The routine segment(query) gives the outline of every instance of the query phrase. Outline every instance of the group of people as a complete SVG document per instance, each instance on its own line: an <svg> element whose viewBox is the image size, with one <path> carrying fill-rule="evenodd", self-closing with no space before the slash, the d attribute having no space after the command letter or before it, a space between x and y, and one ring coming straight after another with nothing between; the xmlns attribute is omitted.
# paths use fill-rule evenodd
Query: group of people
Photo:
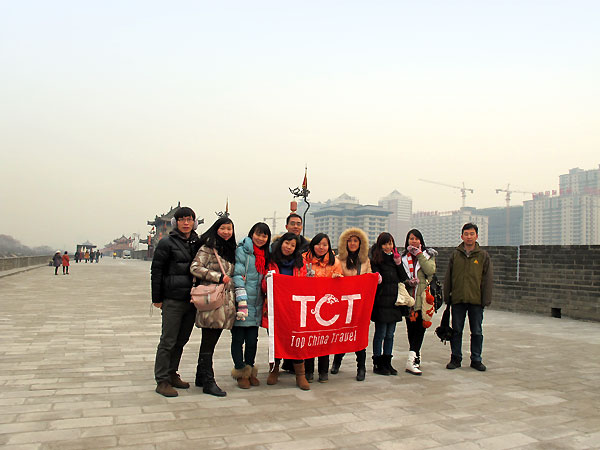
<svg viewBox="0 0 600 450"><path fill-rule="evenodd" d="M428 286L436 270L436 250L427 247L420 231L412 228L399 252L391 233L382 232L370 248L366 232L358 228L348 228L339 237L337 257L327 234L319 233L309 241L302 236L302 218L293 212L286 220L286 234L272 238L268 224L259 222L252 226L246 237L237 242L232 220L223 216L199 237L196 231L198 224L194 210L183 206L175 212L172 231L157 244L151 268L152 305L162 310L162 330L155 361L156 392L167 397L178 396L177 389L187 389L191 385L181 379L178 370L184 346L189 340L194 324L201 329L202 335L194 384L210 395L223 396L227 394L216 384L213 367L213 353L223 330L231 330L232 375L239 388L247 389L260 384L256 362L259 327L269 328L265 299L266 285L265 278L268 271L295 277L343 277L372 273L379 273L371 320L375 325L372 345L373 373L381 375L397 375L398 371L392 366L394 336L397 323L405 319L409 349L404 371L421 376L421 348L426 330L431 326L434 307ZM468 222L461 231L462 242L452 254L445 277L444 292L446 302L451 303L453 335L451 341L451 359L446 368L455 369L462 365L462 332L467 313L471 332L471 367L481 371L486 369L481 360L483 309L491 303L492 267L490 257L477 243L477 226ZM225 300L222 306L209 311L197 311L190 299L190 290L194 284L224 284ZM295 373L297 387L308 391L315 375L315 357L304 360L285 361L282 367ZM329 355L319 356L317 364L318 381L324 383L340 370L344 355L336 354L331 365ZM366 348L356 352L356 381L364 381L366 374ZM267 385L278 383L281 359L270 364ZM399 300L403 296L411 301Z"/></svg>
<svg viewBox="0 0 600 450"><path fill-rule="evenodd" d="M99 264L99 260L102 256L100 251L87 250L83 251L76 251L74 256L76 264L80 261L85 261L85 263L94 263L94 261Z"/></svg>
<svg viewBox="0 0 600 450"><path fill-rule="evenodd" d="M63 275L69 275L70 258L66 250L61 256L61 251L57 250L53 256L52 263L55 269L55 275L58 275L58 269L62 266L62 271Z"/></svg>

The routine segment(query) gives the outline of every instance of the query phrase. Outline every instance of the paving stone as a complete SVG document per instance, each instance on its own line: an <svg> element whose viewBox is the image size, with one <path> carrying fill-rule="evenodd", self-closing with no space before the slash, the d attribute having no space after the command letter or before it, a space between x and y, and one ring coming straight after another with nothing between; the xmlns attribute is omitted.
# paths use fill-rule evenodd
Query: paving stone
<svg viewBox="0 0 600 450"><path fill-rule="evenodd" d="M267 342L265 330L260 329L257 365L262 386L246 390L239 389L231 378L230 333L224 332L215 351L214 366L218 384L229 393L224 399L206 395L194 386L169 400L154 393L153 364L160 331L160 313L149 314L149 262L108 260L96 265L74 265L69 279L54 280L43 268L0 279L0 305L4 314L0 322L0 447L8 449L70 449L123 448L156 450L230 448L267 449L271 448L452 449L599 449L600 359L592 357L600 354L600 324L486 310L484 360L489 370L482 374L466 366L450 372L444 368L449 358L449 346L443 346L431 332L426 333L423 350L423 375L417 378L401 371L397 377L373 375L369 349L366 381L356 383L354 358L348 354L339 373L326 384L313 383L309 392L297 390L294 376L283 372L277 385L267 386ZM194 330L179 367L183 380L194 380L200 332ZM401 370L407 351L405 328L401 324L395 338L394 363ZM564 361L586 361L583 365L564 366ZM40 308L28 308L32 301L42 298ZM468 352L468 332L462 348ZM432 330L440 321L436 315Z"/></svg>

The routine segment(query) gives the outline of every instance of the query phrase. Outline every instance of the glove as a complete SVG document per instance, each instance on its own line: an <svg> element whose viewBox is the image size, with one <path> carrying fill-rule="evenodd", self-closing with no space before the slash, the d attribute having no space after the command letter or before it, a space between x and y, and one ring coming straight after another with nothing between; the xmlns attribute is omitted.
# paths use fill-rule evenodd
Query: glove
<svg viewBox="0 0 600 450"><path fill-rule="evenodd" d="M399 253L396 248L394 248L393 253L393 258L394 262L396 265L400 265L402 263L402 259L400 254Z"/></svg>
<svg viewBox="0 0 600 450"><path fill-rule="evenodd" d="M240 320L245 321L245 320L248 316L248 309L247 302L244 300L237 302L237 305L236 320Z"/></svg>
<svg viewBox="0 0 600 450"><path fill-rule="evenodd" d="M312 268L312 264L308 264L307 267L307 277L315 277L315 272Z"/></svg>
<svg viewBox="0 0 600 450"><path fill-rule="evenodd" d="M408 284L412 287L414 287L418 285L419 283L419 279L417 278L413 278L409 280L408 279Z"/></svg>
<svg viewBox="0 0 600 450"><path fill-rule="evenodd" d="M378 284L381 284L382 282L382 277L380 273L377 273L378 277Z"/></svg>
<svg viewBox="0 0 600 450"><path fill-rule="evenodd" d="M407 248L407 250L411 255L416 256L421 253L421 248L420 244L419 247L415 247L410 245Z"/></svg>

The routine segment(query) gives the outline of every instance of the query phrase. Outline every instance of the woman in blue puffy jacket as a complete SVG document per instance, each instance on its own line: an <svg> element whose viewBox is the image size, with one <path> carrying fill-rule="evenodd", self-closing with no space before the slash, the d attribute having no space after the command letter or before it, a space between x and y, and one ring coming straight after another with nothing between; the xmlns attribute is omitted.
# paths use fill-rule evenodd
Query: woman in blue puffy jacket
<svg viewBox="0 0 600 450"><path fill-rule="evenodd" d="M262 319L263 297L261 286L262 279L266 275L269 262L269 251L271 236L271 232L267 224L260 222L254 225L250 230L247 237L240 242L236 250L236 259L233 279L235 290L237 309L236 320L232 329L231 353L234 364L232 371L232 377L237 380L238 386L244 390L260 384L256 376L258 371L254 366L257 349L259 327Z"/></svg>

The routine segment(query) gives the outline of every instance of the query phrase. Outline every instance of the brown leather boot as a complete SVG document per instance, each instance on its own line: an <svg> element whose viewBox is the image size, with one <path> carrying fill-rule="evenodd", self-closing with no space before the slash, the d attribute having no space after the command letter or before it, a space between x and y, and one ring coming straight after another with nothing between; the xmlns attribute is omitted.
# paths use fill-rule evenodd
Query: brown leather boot
<svg viewBox="0 0 600 450"><path fill-rule="evenodd" d="M191 386L190 385L189 383L182 380L181 379L179 374L177 373L173 373L169 375L169 381L172 387L182 389L187 389Z"/></svg>
<svg viewBox="0 0 600 450"><path fill-rule="evenodd" d="M249 379L251 386L259 386L260 384L260 382L257 377L258 370L256 367L252 367Z"/></svg>
<svg viewBox="0 0 600 450"><path fill-rule="evenodd" d="M270 363L270 369L269 374L267 380L267 385L273 385L277 384L278 380L279 372L279 362L277 359L275 363Z"/></svg>
<svg viewBox="0 0 600 450"><path fill-rule="evenodd" d="M155 391L160 394L166 397L176 397L178 396L178 392L172 387L168 381L165 380L158 383L156 388Z"/></svg>
<svg viewBox="0 0 600 450"><path fill-rule="evenodd" d="M242 369L232 369L231 374L233 378L237 380L238 387L242 389L249 389L251 385L249 380L252 368L247 365Z"/></svg>
<svg viewBox="0 0 600 450"><path fill-rule="evenodd" d="M305 369L304 362L300 363L295 363L294 365L294 369L296 376L296 385L302 390L310 390L310 386L305 376Z"/></svg>

